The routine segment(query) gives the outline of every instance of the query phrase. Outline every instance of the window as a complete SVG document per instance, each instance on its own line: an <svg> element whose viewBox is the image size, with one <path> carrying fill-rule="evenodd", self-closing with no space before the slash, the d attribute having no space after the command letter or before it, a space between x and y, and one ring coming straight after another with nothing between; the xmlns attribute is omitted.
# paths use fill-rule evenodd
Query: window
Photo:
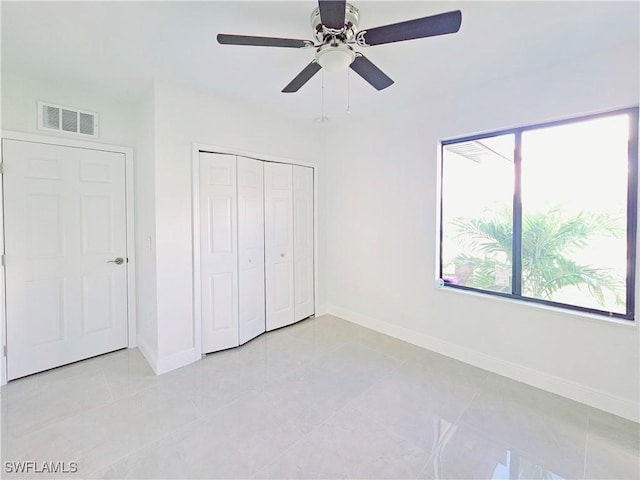
<svg viewBox="0 0 640 480"><path fill-rule="evenodd" d="M446 285L455 288L468 289L535 302L601 314L629 320L634 320L634 304L638 163L638 108L564 121L531 126L442 142L440 275Z"/></svg>

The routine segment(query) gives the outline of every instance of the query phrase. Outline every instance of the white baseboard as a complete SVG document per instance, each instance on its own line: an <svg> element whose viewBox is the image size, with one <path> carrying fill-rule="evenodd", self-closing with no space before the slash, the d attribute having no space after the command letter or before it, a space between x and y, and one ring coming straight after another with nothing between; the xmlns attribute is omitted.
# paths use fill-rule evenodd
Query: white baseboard
<svg viewBox="0 0 640 480"><path fill-rule="evenodd" d="M192 348L163 357L158 357L157 353L152 349L139 334L137 337L137 347L143 355L153 370L156 375L161 375L199 360L199 358L196 354L195 348Z"/></svg>
<svg viewBox="0 0 640 480"><path fill-rule="evenodd" d="M535 387L617 415L635 422L640 423L640 404L581 384L520 365L474 350L381 320L363 315L335 305L325 305L325 312L351 322L463 362Z"/></svg>
<svg viewBox="0 0 640 480"><path fill-rule="evenodd" d="M137 347L149 364L156 375L158 375L157 362L157 354L146 342L139 334L136 336L137 340Z"/></svg>
<svg viewBox="0 0 640 480"><path fill-rule="evenodd" d="M201 358L197 356L195 348L191 348L168 356L158 358L156 374L160 375L195 362Z"/></svg>

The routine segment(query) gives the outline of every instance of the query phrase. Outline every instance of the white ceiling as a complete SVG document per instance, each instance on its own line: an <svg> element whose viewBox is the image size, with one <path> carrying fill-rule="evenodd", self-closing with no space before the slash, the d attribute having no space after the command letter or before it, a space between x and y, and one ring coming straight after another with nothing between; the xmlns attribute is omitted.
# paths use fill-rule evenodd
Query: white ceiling
<svg viewBox="0 0 640 480"><path fill-rule="evenodd" d="M88 82L133 102L153 79L175 83L295 118L310 119L319 116L321 107L322 74L318 74L296 94L283 94L279 92L313 57L312 50L218 45L216 33L229 33L311 39L310 14L317 3L312 1L247 2L238 0L231 2L16 2L2 1L2 71L66 81ZM623 42L637 45L639 41L640 10L638 2L438 2L352 1L361 14L360 29L372 27L456 9L462 9L463 20L460 32L456 34L373 47L361 51L395 80L396 84L379 93L352 72L348 91L346 73L325 74L324 79L325 113L345 112L349 96L352 115L364 114L413 103L422 96L470 86L523 71L540 68L613 47Z"/></svg>

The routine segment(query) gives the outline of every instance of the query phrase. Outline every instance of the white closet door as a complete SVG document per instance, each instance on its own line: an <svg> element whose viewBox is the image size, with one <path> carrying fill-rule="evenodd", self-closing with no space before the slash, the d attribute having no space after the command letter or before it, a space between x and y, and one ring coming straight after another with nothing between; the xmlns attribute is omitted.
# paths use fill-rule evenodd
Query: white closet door
<svg viewBox="0 0 640 480"><path fill-rule="evenodd" d="M314 314L314 221L313 186L313 168L294 165L293 170L294 231L294 254L295 272L294 276L295 322Z"/></svg>
<svg viewBox="0 0 640 480"><path fill-rule="evenodd" d="M293 249L293 212L292 165L265 162L264 166L265 184L265 242L266 298L266 327L267 331L291 324L295 321L294 312L294 272Z"/></svg>
<svg viewBox="0 0 640 480"><path fill-rule="evenodd" d="M264 217L264 197L263 168L264 162L239 156L237 160L238 204L238 243L239 293L239 343L242 344L265 332L265 320Z"/></svg>
<svg viewBox="0 0 640 480"><path fill-rule="evenodd" d="M238 330L238 264L237 241L237 201L236 156L200 152L200 221L201 229L200 250L202 333L203 352L207 353L239 345Z"/></svg>
<svg viewBox="0 0 640 480"><path fill-rule="evenodd" d="M127 343L127 287L125 185L125 161L124 154L3 139L6 270L6 294L8 378L12 379L125 347Z"/></svg>

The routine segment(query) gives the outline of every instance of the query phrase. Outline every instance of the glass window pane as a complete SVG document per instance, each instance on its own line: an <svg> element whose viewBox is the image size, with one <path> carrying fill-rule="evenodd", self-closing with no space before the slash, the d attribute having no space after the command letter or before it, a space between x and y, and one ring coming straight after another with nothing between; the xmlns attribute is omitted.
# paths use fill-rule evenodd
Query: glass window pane
<svg viewBox="0 0 640 480"><path fill-rule="evenodd" d="M522 294L526 296L573 305L626 314L626 271L627 249L626 233L629 117L624 114L522 132L522 203L523 207L522 270Z"/></svg>
<svg viewBox="0 0 640 480"><path fill-rule="evenodd" d="M512 255L512 216L514 165L513 161L514 135L508 134L452 144L443 146L442 219L443 238L442 245L442 273L445 283L463 285L487 290L511 293Z"/></svg>

